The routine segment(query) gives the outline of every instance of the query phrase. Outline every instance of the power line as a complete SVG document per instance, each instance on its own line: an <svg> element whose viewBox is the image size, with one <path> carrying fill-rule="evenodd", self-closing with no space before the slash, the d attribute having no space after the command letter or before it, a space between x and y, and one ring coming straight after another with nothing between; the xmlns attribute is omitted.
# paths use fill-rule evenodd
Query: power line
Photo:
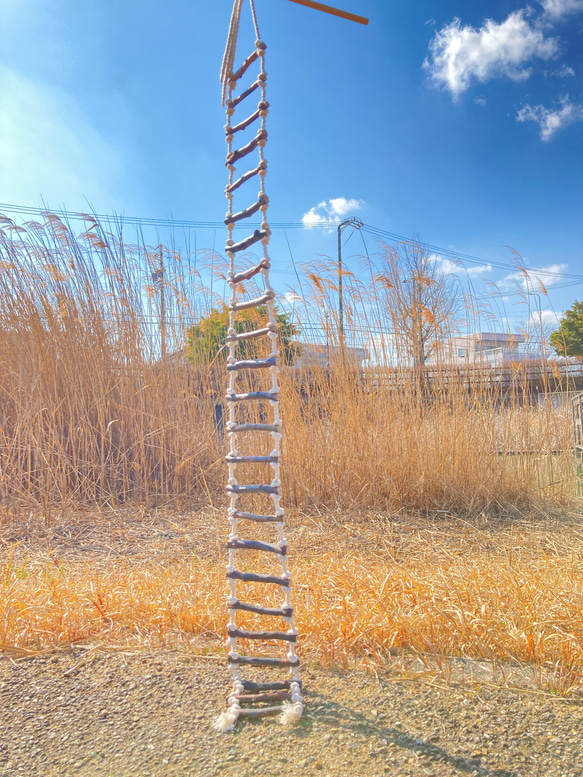
<svg viewBox="0 0 583 777"><path fill-rule="evenodd" d="M37 216L42 216L48 212L53 213L64 218L74 220L95 220L106 223L118 225L127 224L139 226L143 225L152 226L180 227L194 229L216 229L225 227L224 221L200 221L169 218L154 218L134 216L128 216L124 214L99 214L93 211L75 212L60 208L40 208L29 206L22 206L6 203L0 203L0 212L14 213ZM298 228L303 229L315 227L328 228L334 226L339 222L312 225L308 226L302 222L270 222L271 228L284 229L291 229ZM235 228L259 228L261 224L257 223L235 224Z"/></svg>
<svg viewBox="0 0 583 777"><path fill-rule="evenodd" d="M41 216L49 212L71 220L95 220L108 224L113 224L119 227L124 224L145 226L196 229L213 229L224 228L224 221L199 221L169 218L154 218L134 216L127 216L123 214L100 214L93 212L75 212L64 209L52 209L18 205L7 203L0 203L0 212L15 213L26 215ZM423 248L442 257L487 267L491 267L503 270L517 272L518 268L514 265L485 259L466 253L445 248L422 241L415 241ZM271 222L270 227L275 230L300 229L304 230L317 229L331 229L336 227L342 222L338 221L314 222L307 223L301 222ZM571 279L561 284L553 284L553 289L562 288L583 283L583 275L565 273L536 269L529 270L525 268L525 272L535 275L540 273L543 277ZM397 242L411 242L411 238L365 223L362 229L373 236ZM260 223L244 225L248 228L260 228ZM243 229L244 224L234 226Z"/></svg>
<svg viewBox="0 0 583 777"><path fill-rule="evenodd" d="M500 269L518 271L516 266L489 260L485 260L462 252L445 249L423 241L414 241L424 248L443 257L452 257L475 264L486 266L491 266ZM370 225L366 225L362 228L370 234L380 237L386 237L398 242L411 242L410 238L405 237ZM531 273L538 273L545 276L561 278L572 278L583 282L583 275L580 275L536 269L531 269ZM526 267L525 272L529 272Z"/></svg>

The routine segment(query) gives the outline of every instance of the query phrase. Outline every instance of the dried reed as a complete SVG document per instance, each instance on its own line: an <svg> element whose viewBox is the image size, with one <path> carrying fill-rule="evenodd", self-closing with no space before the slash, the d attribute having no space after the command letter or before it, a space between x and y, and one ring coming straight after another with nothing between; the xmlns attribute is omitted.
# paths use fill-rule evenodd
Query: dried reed
<svg viewBox="0 0 583 777"><path fill-rule="evenodd" d="M78 236L54 214L46 213L43 225L31 221L21 228L6 218L0 220L0 499L7 515L39 507L46 513L58 505L74 511L84 505L155 504L171 500L222 503L224 442L220 419L225 380L222 364L188 364L185 347L187 329L222 301L203 289L197 272L174 251L162 246L128 245L87 215L86 231ZM437 370L429 383L419 384L419 360L407 339L399 338L399 319L409 334L419 325L435 341L458 332L482 304L474 295L457 296L448 286L434 293L435 276L425 260L415 266L413 296L403 308L405 289L394 250L384 246L376 260L367 257L367 279L345 278L345 311L348 328L362 333L360 343L374 351L374 366L363 373L347 356L301 368L284 368L282 376L282 414L287 431L284 479L287 505L303 509L391 509L397 506L419 511L448 511L467 516L498 512L514 514L552 503L560 506L573 497L575 478L568 412L529 404L527 379L521 370L512 371L506 388L484 370ZM330 267L323 261L305 270L302 321L316 332L315 339L342 346L332 298L336 290ZM396 334L387 340L370 334L389 324ZM220 257L212 254L213 271L225 274Z"/></svg>
<svg viewBox="0 0 583 777"><path fill-rule="evenodd" d="M445 672L452 657L478 659L503 668L520 663L529 666L538 685L564 694L580 691L583 678L583 535L575 522L510 525L489 521L477 528L447 519L431 522L367 517L359 522L306 521L296 517L293 522L295 605L303 658L323 664L350 666L364 661L374 666L396 665L395 652L418 657ZM216 653L224 643L226 616L224 605L224 561L209 544L200 524L209 525L208 517L194 515L190 520L190 533L200 539L201 554L188 558L180 549L183 538L162 553L136 541L131 548L122 543L127 556L95 557L78 548L73 554L58 546L67 541L62 530L46 538L54 553L14 544L0 570L0 642L14 647L41 649L86 640L106 645L186 646L197 651ZM123 538L124 522L102 529L104 546L116 532ZM247 625L262 625L259 617L250 615ZM217 516L217 532L224 532L223 521ZM176 526L189 524L182 518Z"/></svg>

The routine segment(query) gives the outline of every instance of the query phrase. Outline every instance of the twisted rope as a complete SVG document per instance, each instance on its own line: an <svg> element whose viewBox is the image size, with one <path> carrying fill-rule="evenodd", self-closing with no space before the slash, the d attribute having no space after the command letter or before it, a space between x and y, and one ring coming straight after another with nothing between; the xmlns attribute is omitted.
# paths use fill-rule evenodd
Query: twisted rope
<svg viewBox="0 0 583 777"><path fill-rule="evenodd" d="M234 0L234 4L230 21L228 36L220 73L220 82L222 85L222 106L224 107L226 103L229 78L233 72L239 31L241 12L244 0ZM254 1L250 0L250 4L256 40L260 40L260 36Z"/></svg>

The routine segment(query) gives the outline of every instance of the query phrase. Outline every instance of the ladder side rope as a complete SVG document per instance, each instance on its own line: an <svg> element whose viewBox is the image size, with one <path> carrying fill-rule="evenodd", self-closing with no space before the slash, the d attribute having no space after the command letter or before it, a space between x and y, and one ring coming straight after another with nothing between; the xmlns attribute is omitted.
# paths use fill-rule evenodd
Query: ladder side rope
<svg viewBox="0 0 583 777"><path fill-rule="evenodd" d="M260 38L253 0L250 1L256 37L255 50L235 74L234 64L240 18L243 0L235 0L221 75L223 102L226 108L227 167L230 176L225 192L229 207L225 221L228 232L226 251L229 258L228 281L232 290L229 307L228 352L227 367L229 378L227 393L229 412L226 429L229 440L227 493L229 498L228 518L231 528L229 540L227 576L229 588L228 658L234 691L227 698L228 709L220 715L214 725L217 730L224 732L232 730L240 716L258 717L277 714L282 725L298 721L304 711L298 659L296 652L297 630L294 623L291 599L291 583L287 564L288 544L284 534L284 510L281 505L280 470L282 423L279 413L279 355L274 293L269 280L270 258L268 248L271 234L267 218L269 200L265 191L267 164L264 153L267 138L266 123L269 105L266 99L265 45ZM284 595L280 608L268 607L239 601L236 591L236 582L262 582L280 586ZM255 550L274 553L281 567L281 577L240 572L235 566L237 550ZM252 632L238 628L235 617L240 610L284 619L288 632L274 631ZM242 639L280 641L287 645L286 657L243 656L238 653L238 641ZM257 683L244 680L240 670L244 666L289 667L290 679L282 682ZM266 463L273 469L270 485L240 485L237 479L237 466L249 463ZM239 433L271 434L274 449L267 455L242 455L237 448ZM257 173L261 187L256 204L233 215L234 190ZM238 411L245 401L267 400L272 412L272 423L238 423ZM237 534L239 521L275 526L279 541L275 544L243 539ZM268 323L253 333L237 333L237 311L261 306L266 307ZM242 372L264 370L270 370L271 387L267 390L237 393L237 380ZM267 337L270 350L268 358L237 360L237 343L252 337ZM259 492L272 500L273 516L244 512L238 506L239 499ZM263 257L255 267L241 272L235 270L236 253L259 242L263 245ZM262 215L261 229L254 232L253 236L237 243L233 239L233 231L236 223L258 212ZM236 107L257 89L261 92L255 116L234 126L232 122ZM257 299L240 301L240 283L256 275L262 276L266 292ZM242 149L233 150L234 135L240 127L250 126L256 118L262 121L255 140ZM261 69L255 85L235 99L234 91L240 78L257 59ZM235 162L255 150L259 151L259 163L255 169L235 182ZM282 700L282 706L243 708L240 703L267 703Z"/></svg>
<svg viewBox="0 0 583 777"><path fill-rule="evenodd" d="M228 83L232 76L234 71L234 65L240 21L240 16L243 3L243 0L235 0L231 17L227 42L225 50L221 69L220 80L222 87L222 105L225 106L228 87ZM261 40L254 3L254 0L250 0L250 4L255 34L257 42Z"/></svg>

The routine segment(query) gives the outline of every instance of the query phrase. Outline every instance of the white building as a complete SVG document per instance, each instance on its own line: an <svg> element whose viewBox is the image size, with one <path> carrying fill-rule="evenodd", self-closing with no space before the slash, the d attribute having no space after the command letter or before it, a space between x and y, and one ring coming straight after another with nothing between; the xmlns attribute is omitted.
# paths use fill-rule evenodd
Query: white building
<svg viewBox="0 0 583 777"><path fill-rule="evenodd" d="M359 348L334 346L323 343L308 343L300 342L301 352L299 357L295 363L295 367L327 367L339 360L343 354L346 361L362 370L364 360L368 359L368 350L365 348Z"/></svg>
<svg viewBox="0 0 583 777"><path fill-rule="evenodd" d="M510 362L523 361L533 357L520 350L519 346L525 343L528 339L523 335L506 333L478 332L472 334L451 338L438 344L434 352L428 361L430 365L440 364L471 365L481 364L495 366Z"/></svg>

